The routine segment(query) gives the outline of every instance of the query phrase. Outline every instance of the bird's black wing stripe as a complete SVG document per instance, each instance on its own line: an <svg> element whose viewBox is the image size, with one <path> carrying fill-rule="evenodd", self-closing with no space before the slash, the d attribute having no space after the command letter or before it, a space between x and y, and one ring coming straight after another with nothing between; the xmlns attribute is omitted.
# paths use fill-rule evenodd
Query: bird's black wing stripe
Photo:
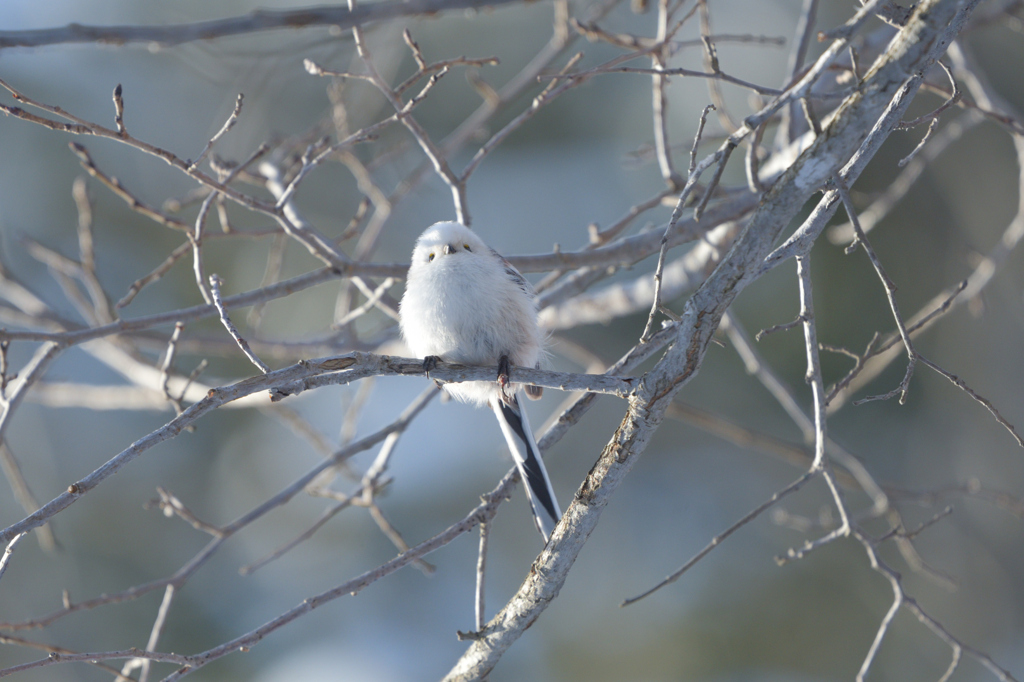
<svg viewBox="0 0 1024 682"><path fill-rule="evenodd" d="M492 253L499 259L505 270L505 272L509 277L524 293L533 298L535 294L531 285L515 267L506 259L492 249Z"/></svg>
<svg viewBox="0 0 1024 682"><path fill-rule="evenodd" d="M555 504L550 494L547 482L541 470L542 464L539 460L539 454L535 451L535 447L524 431L521 418L517 412L503 402L499 402L504 417L519 438L525 445L526 455L523 467L526 479L526 483L537 497L543 507L553 519L558 519L560 515L555 509Z"/></svg>

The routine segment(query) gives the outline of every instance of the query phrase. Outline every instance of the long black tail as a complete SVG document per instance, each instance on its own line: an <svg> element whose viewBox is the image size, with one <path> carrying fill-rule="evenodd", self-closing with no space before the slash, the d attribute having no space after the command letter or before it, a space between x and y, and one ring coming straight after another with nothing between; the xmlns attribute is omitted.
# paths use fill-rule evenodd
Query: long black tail
<svg viewBox="0 0 1024 682"><path fill-rule="evenodd" d="M492 402L492 406L524 482L536 525L546 542L560 519L561 515L557 501L525 412L521 408L517 398L513 397L510 405L498 399Z"/></svg>

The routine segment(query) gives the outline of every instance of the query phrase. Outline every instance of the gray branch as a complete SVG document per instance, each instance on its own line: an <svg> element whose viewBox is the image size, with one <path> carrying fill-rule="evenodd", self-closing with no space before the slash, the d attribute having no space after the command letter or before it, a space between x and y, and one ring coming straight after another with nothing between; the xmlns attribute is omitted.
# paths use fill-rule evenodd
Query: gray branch
<svg viewBox="0 0 1024 682"><path fill-rule="evenodd" d="M498 367L473 367L441 362L427 374L421 360L378 355L358 352L345 355L306 361L278 370L243 380L229 386L211 389L206 396L163 426L140 439L89 474L71 485L64 492L30 515L0 532L0 543L6 543L20 533L34 529L65 509L142 454L159 443L172 438L213 410L231 402L262 391L270 391L272 401L323 385L349 383L372 376L399 375L426 375L441 381L490 380L497 377ZM627 396L639 382L636 378L563 373L513 366L511 374L512 380L545 387Z"/></svg>
<svg viewBox="0 0 1024 682"><path fill-rule="evenodd" d="M0 48L17 47L36 47L55 44L100 42L120 45L137 42L152 43L168 46L190 42L274 30L332 26L344 29L402 16L421 15L460 9L479 9L521 1L517 0L410 0L406 2L390 1L360 5L351 10L346 7L311 7L286 10L258 10L244 16L209 21L161 26L93 26L74 23L58 28L11 31L0 31Z"/></svg>

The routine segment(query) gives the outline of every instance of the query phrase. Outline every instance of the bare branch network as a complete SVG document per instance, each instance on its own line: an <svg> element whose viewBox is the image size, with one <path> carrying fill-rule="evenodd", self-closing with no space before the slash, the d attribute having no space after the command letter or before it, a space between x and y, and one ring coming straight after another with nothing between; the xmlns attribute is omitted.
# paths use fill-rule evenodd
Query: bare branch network
<svg viewBox="0 0 1024 682"><path fill-rule="evenodd" d="M825 25L826 3L804 0L782 36L759 34L757 17L725 17L707 0L659 0L641 22L618 0L545 3L547 43L529 55L500 43L494 54L461 56L443 31L481 31L535 7L508 0L420 0L361 4L293 9L172 25L90 26L0 31L0 49L35 48L40 55L64 43L107 44L121 57L141 41L174 51L276 32L300 42L294 77L315 85L323 117L285 137L260 122L272 108L306 122L292 102L267 102L256 92L221 94L232 109L186 152L153 131L131 89L114 83L110 126L15 69L0 68L4 137L34 133L66 139L71 153L44 163L83 169L70 191L78 222L68 233L21 234L0 268L0 461L14 495L0 509L14 515L0 533L0 601L22 591L18 608L0 609L1 678L79 663L115 680L177 680L242 651L270 647L275 634L330 602L357 594L412 564L425 574L445 572L427 560L478 528L479 545L457 588L468 605L445 680L486 680L529 627L548 620L584 547L625 480L671 418L750 452L774 456L785 485L761 481L762 495L740 499L735 522L705 528L689 561L667 544L649 563L676 556L677 565L628 569L647 586L607 584L590 599L626 607L687 577L722 545L763 522L782 571L818 571L826 545L849 554L841 583L852 593L856 570L884 578L871 631L843 636L861 666L833 673L862 680L881 668L890 676L933 674L886 661L887 636L898 627L940 642L949 656L935 676L949 681L968 660L1001 681L1023 678L996 641L941 619L937 600L958 581L928 563L936 549L921 538L947 530L961 500L1016 517L1024 518L1021 477L956 479L954 463L917 485L890 484L869 449L882 446L882 433L837 434L835 414L863 403L886 400L884 415L918 399L924 375L942 377L942 400L960 400L956 418L1019 463L1021 409L1000 388L974 382L977 365L967 352L945 353L932 330L955 325L957 309L981 315L991 283L1012 277L1014 251L1024 235L1024 120L990 83L970 48L970 35L1023 19L1020 1L924 0L907 9L889 0L862 0L841 23ZM493 216L484 178L501 178L502 193L523 194L500 170L503 152L557 124L558 105L580 117L593 93L624 120L637 107L617 87L650 87L643 147L630 157L646 174L627 210L610 218L595 200L593 221L570 234L578 246L506 255L519 271L536 275L540 322L552 335L553 363L573 371L512 367L512 381L568 393L538 442L543 453L566 439L589 466L550 541L489 611L501 535L495 524L519 479L514 468L481 495L480 503L444 517L426 510L412 534L390 519L404 501L388 494L409 479L402 438L410 427L453 435L426 416L442 382L495 380L498 367L471 367L400 356L397 301L414 235L426 227L427 199L444 188L444 214L482 231ZM53 585L23 591L33 561L75 563L75 552L60 553L64 518L87 518L96 489L121 489L129 469L140 476L155 447L208 424L233 407L284 423L319 460L269 490L250 489L245 511L217 522L198 490L173 492L159 480L151 507L180 520L206 543L172 571L77 600L64 587L60 609L48 607ZM396 554L387 560L353 545L365 568L258 622L231 620L232 633L183 655L162 644L197 617L182 590L204 583L226 544L252 542L269 519L287 518L285 533L237 568L244 575L279 566L357 514L362 508ZM918 272L897 261L883 234L928 171L973 128L1011 139L1018 203L986 246L973 234L958 277ZM114 428L124 447L95 461L76 460L71 484L47 501L30 430L36 413L86 409L100 425L117 415L164 411L174 416L145 434ZM769 396L785 427L763 429L681 394L704 367L715 341ZM839 268L857 270L884 318L852 309L860 335L835 341L833 280ZM752 337L738 295L748 289L778 293L767 275L795 260L788 311L768 309L764 330ZM172 170L190 191L161 197L106 153L113 146ZM577 426L601 395L617 397L622 419L599 450ZM307 410L324 386L349 386L334 438L323 434ZM81 625L134 603L151 626L135 639ZM498 227L508 243L530 243L568 215L560 195L542 228L513 215ZM308 332L273 319L305 308L328 288L333 315ZM435 382L402 407L377 377L425 377ZM154 253L145 236L113 226L119 219L162 230L160 257L117 258L116 252ZM786 45L784 68L771 83L751 59ZM798 346L804 387L791 387L777 347ZM892 176L880 193L857 184L872 159ZM680 534L672 519L636 517L658 537ZM686 121L668 106L683 90L700 101ZM897 160L888 159L893 131L917 135ZM368 431L360 417L386 405L387 422ZM587 324L610 324L614 341L596 340ZM150 551L145 536L118 540L141 555ZM121 379L96 384L97 367ZM89 636L64 639L70 622ZM799 509L816 504L822 509L816 521ZM847 223L828 227L841 206Z"/></svg>

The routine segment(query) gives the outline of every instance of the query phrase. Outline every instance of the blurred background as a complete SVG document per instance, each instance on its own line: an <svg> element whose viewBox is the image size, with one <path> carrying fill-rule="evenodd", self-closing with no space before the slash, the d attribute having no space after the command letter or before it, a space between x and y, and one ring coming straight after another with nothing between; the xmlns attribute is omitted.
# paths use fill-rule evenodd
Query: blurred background
<svg viewBox="0 0 1024 682"><path fill-rule="evenodd" d="M813 483L730 538L677 582L627 609L618 606L677 568L715 536L803 472L785 461L731 444L685 423L668 419L602 518L556 601L504 657L490 680L772 681L853 679L892 599L891 589L852 539L833 543L800 561L777 567L774 557L824 532L831 503L824 485ZM906 404L875 402L842 408L829 422L830 435L862 460L877 480L894 488L935 494L900 503L911 529L952 504L953 512L914 540L921 556L948 584L912 571L890 544L880 550L917 602L957 637L1024 677L1024 452L984 409L942 378L919 366ZM155 447L54 520L58 549L45 552L33 538L22 541L0 586L0 622L20 622L58 610L65 588L74 602L168 576L198 552L208 537L146 505L161 485L207 522L225 525L314 467L321 457L307 442L260 410L224 410L202 419L196 430ZM303 58L336 70L356 70L351 33L316 29L266 32L176 46L71 44L0 50L0 78L36 99L113 127L112 89L122 83L129 133L193 159L245 94L243 116L215 149L221 157L242 160L261 144L303 135L332 113L325 80L305 73ZM636 73L596 77L542 110L490 155L468 184L475 230L505 256L583 247L589 223L605 227L665 187L651 153L651 80ZM245 652L229 656L191 675L195 680L430 680L444 676L465 648L455 630L472 630L477 539L475 532L426 558L438 569L429 577L410 567L302 617ZM193 654L247 632L304 600L394 557L396 551L362 509L347 510L290 553L245 577L238 570L300 534L318 517L326 502L301 496L229 541L178 593L158 649ZM998 241L1017 209L1018 165L1007 132L982 122L944 152L870 236L908 314L969 274ZM461 519L512 465L498 430L486 412L438 399L410 426L395 452L381 509L412 545ZM69 319L80 319L45 266L29 255L26 238L73 257L78 249L72 182L85 173L67 146L72 137L8 117L0 120L0 252L4 267ZM980 297L955 310L917 341L919 349L994 403L1009 421L1024 428L1023 255L1013 254ZM542 2L392 21L368 32L375 60L385 78L397 83L415 68L400 32L408 27L429 61L463 56L501 59L478 73L496 89L521 70L551 37L552 5ZM43 503L173 416L173 411L55 409L28 398L6 434L36 497ZM821 239L814 251L815 300L820 341L861 351L875 332L894 329L883 291L866 258ZM6 0L0 4L0 28L15 30L86 24L181 24L301 3L248 1ZM180 234L144 219L92 179L98 277L114 301L183 241ZM786 44L720 43L722 70L751 82L780 87L802 2L798 0L715 0L711 5L714 33L782 37ZM703 368L678 399L799 447L803 436L730 348L711 347ZM429 384L405 378L306 393L288 404L333 440L353 409L358 438L384 427ZM73 614L44 629L12 634L84 652L145 646L162 590L137 600ZM486 590L488 619L514 593L541 547L520 488L492 523ZM162 161L106 139L79 138L103 171L120 178L140 200L158 207L191 191L195 183ZM331 282L268 304L260 336L287 349L264 358L274 367L288 365L287 342L328 339L339 284ZM897 617L872 668L870 680L939 679L951 650L904 609ZM622 418L623 403L605 397L546 457L554 486L566 504ZM406 263L415 238L429 223L454 217L449 190L432 175L394 208L373 261ZM1013 106L1024 109L1024 46L1018 24L1003 21L973 31L965 39L996 88ZM551 367L581 372L578 346L611 364L638 340L647 315L640 314L554 333ZM296 202L307 219L330 236L344 230L362 197L348 170L326 163L301 186ZM798 310L795 267L790 261L741 294L733 311L749 332L792 320ZM259 286L271 237L208 241L205 262L231 295ZM481 101L459 70L443 78L415 115L436 140L450 133ZM133 318L202 303L186 258L121 312ZM668 127L683 169L699 113L709 101L704 81L673 79ZM887 187L924 131L895 132L853 190L859 206ZM793 331L767 336L757 348L808 407L803 339ZM125 380L83 350L71 349L49 368L46 380L111 385ZM206 357L204 381L218 385L255 373L241 354L206 355L183 348L176 365L185 373ZM353 129L387 116L386 102L365 83L354 82L343 94ZM608 30L654 36L657 13L635 14L622 4L601 23ZM390 188L424 161L412 145L375 168L375 180ZM111 675L83 664L51 666L13 677L19 680L100 680ZM847 20L849 0L821 0L817 25L824 30ZM378 345L396 337L395 324L378 315L361 328L363 342ZM529 412L539 434L565 397L550 390ZM295 244L285 251L285 278L321 265ZM6 527L24 516L6 484L0 487L0 523ZM580 40L584 66L601 64L621 51ZM0 643L0 668L44 656L21 647ZM269 219L229 207L237 229L271 230ZM866 393L887 393L904 375L900 360L874 382ZM185 337L228 339L218 323L190 322ZM737 119L752 111L747 91L723 87ZM993 679L977 662L966 657L953 680ZM826 382L841 379L851 361L825 354ZM671 65L702 69L700 48L683 48ZM538 86L497 117L491 132L527 107ZM11 367L22 367L36 344L14 343L9 353ZM633 229L665 224L671 206L647 212ZM717 147L722 127L711 117L702 151ZM922 93L914 115L936 108L942 97ZM722 183L743 184L742 164L735 158ZM649 259L617 277L627 280L654 268ZM462 169L476 148L472 143L453 160ZM360 472L373 460L372 450L351 461ZM865 495L849 492L855 510L870 506ZM699 35L693 19L679 39ZM196 205L181 210L186 223L195 218ZM174 670L158 664L150 680Z"/></svg>

